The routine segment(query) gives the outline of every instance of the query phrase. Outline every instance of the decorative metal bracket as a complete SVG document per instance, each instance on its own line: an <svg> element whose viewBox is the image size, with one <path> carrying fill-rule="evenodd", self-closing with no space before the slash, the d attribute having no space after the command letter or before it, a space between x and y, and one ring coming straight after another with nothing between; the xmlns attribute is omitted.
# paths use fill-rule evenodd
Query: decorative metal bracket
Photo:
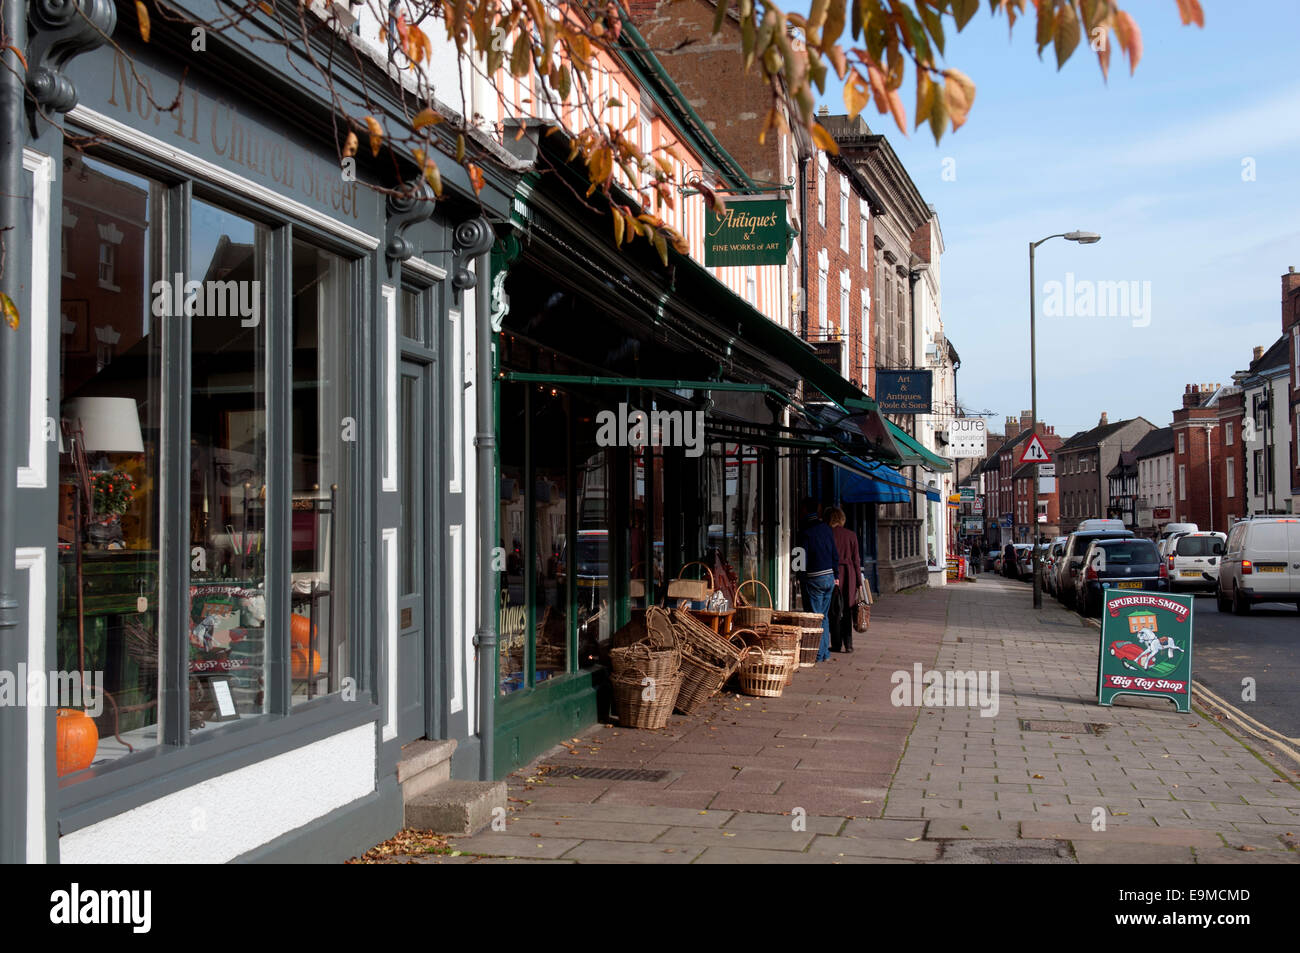
<svg viewBox="0 0 1300 953"><path fill-rule="evenodd" d="M453 232L453 263L452 286L458 299L463 291L475 287L477 279L474 273L469 270L469 264L472 259L490 251L495 240L495 233L489 222L481 216L463 222L456 226Z"/></svg>
<svg viewBox="0 0 1300 953"><path fill-rule="evenodd" d="M432 218L435 209L432 192L423 181L416 183L411 193L404 195L389 195L386 200L387 218L385 237L385 252L389 279L393 277L395 266L415 256L419 250L403 234L410 225Z"/></svg>
<svg viewBox="0 0 1300 953"><path fill-rule="evenodd" d="M112 0L33 0L28 11L31 38L27 59L30 69L28 76L28 89L36 104L45 109L62 113L70 111L77 105L77 93L71 81L61 70L76 56L97 48L113 33L116 23L116 9Z"/></svg>

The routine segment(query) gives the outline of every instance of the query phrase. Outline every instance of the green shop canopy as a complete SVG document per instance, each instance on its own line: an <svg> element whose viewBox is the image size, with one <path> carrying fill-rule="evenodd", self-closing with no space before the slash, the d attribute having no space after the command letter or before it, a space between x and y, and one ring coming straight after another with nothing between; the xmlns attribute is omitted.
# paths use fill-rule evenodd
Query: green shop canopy
<svg viewBox="0 0 1300 953"><path fill-rule="evenodd" d="M890 434L902 452L902 457L904 465L921 465L937 472L948 472L952 469L949 461L935 454L924 447L904 431L891 422L886 421Z"/></svg>

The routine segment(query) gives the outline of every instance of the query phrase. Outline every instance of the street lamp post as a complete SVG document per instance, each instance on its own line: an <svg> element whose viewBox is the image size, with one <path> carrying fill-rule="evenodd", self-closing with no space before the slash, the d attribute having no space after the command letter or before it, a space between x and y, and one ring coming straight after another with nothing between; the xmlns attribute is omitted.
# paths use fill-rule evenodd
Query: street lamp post
<svg viewBox="0 0 1300 953"><path fill-rule="evenodd" d="M1075 230L1071 232L1054 234L1038 241L1029 243L1030 320L1031 346L1031 439L1036 435L1037 425L1036 392L1036 338L1035 315L1035 279L1034 275L1035 253L1036 247L1053 238L1060 237L1083 244L1090 244L1100 241L1100 234ZM1034 521L1031 536L1033 567L1033 609L1042 609L1042 599L1040 573L1041 555L1037 538L1037 496L1039 491L1038 462L1033 464L1032 491Z"/></svg>

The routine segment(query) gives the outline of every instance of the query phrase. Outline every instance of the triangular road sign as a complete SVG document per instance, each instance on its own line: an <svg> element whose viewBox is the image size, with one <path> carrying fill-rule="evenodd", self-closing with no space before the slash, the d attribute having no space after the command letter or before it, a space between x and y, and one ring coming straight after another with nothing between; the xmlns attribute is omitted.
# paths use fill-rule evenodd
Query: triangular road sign
<svg viewBox="0 0 1300 953"><path fill-rule="evenodd" d="M1029 463L1051 463L1051 458L1039 438L1037 434L1032 434L1018 460L1018 464Z"/></svg>

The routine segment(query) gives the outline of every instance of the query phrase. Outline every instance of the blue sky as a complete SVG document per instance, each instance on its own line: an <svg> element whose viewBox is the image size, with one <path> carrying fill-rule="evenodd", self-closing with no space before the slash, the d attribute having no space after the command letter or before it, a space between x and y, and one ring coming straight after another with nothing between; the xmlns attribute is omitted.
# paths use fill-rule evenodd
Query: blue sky
<svg viewBox="0 0 1300 953"><path fill-rule="evenodd" d="M874 132L885 133L926 200L937 207L946 247L942 263L944 329L962 356L957 396L971 412L992 411L991 423L1030 407L1027 243L1072 228L1100 232L1103 241L1086 247L1055 238L1037 249L1038 415L1064 436L1095 425L1102 410L1113 420L1139 415L1166 426L1188 382L1230 383L1231 373L1248 365L1253 345L1271 345L1280 334L1280 275L1300 263L1300 86L1295 49L1300 3L1253 1L1245 5L1204 0L1206 28L1181 27L1174 0L1147 0L1127 4L1142 30L1145 50L1134 76L1116 48L1107 85L1092 53L1083 43L1058 74L1051 48L1036 58L1033 19L1018 21L1010 41L1005 18L990 16L986 4L960 35L948 34L946 65L959 68L976 82L978 93L967 124L936 145L926 125L904 139L891 119L869 108L862 114ZM1150 281L1150 325L1135 328L1133 317L1045 317L1044 284L1065 281L1067 271L1078 281ZM825 102L833 112L844 112L840 90L828 84ZM914 80L909 70L902 92L910 115L914 107ZM944 159L955 159L955 181L942 179ZM1242 181L1245 158L1254 159L1255 181Z"/></svg>

